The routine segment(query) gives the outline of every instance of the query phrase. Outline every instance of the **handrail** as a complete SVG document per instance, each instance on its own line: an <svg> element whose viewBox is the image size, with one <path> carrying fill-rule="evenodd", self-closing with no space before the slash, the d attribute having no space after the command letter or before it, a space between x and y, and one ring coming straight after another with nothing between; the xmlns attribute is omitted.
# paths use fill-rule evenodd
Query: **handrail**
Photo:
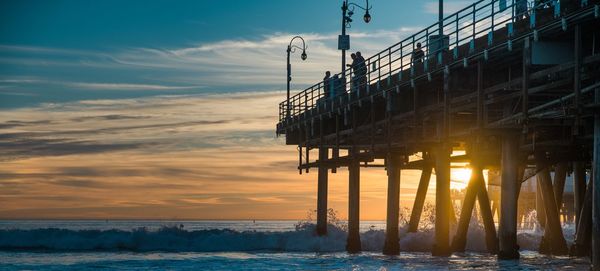
<svg viewBox="0 0 600 271"><path fill-rule="evenodd" d="M377 91L381 91L381 82L385 79L389 83L395 75L398 82L404 82L415 79L416 68L423 73L428 73L434 71L429 65L433 59L434 63L442 64L441 53L446 52L452 52L453 58L458 59L458 47L469 43L469 56L476 54L475 40L488 34L488 45L493 44L493 37L496 26L510 24L530 14L534 14L536 10L547 5L551 7L557 5L560 0L550 0L540 1L538 6L528 7L524 9L517 7L521 0L480 0L444 18L442 24L443 34L443 41L433 40L439 31L439 26L437 22L394 44L366 59L365 63L367 71L363 78L352 76L352 68L348 68L332 77L340 78L341 85L326 86L325 82L321 81L290 97L290 113L289 118L294 119L314 108L320 106L327 108L346 106L344 101L357 100L373 95ZM287 100L279 104L279 119L280 123L286 122L287 110ZM421 43L423 55L422 61L417 62L411 59L417 43ZM331 92L331 88L335 89L333 97L327 97L326 88ZM402 78L402 72L410 70L410 78ZM372 84L376 84L376 91L370 89Z"/></svg>

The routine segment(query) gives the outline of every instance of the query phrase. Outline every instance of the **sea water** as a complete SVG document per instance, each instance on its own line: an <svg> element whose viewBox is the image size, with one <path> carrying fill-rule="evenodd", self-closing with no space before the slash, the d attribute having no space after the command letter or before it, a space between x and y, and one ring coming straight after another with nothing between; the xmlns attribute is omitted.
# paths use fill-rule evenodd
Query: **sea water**
<svg viewBox="0 0 600 271"><path fill-rule="evenodd" d="M361 238L363 253L351 255L344 252L347 233L342 227L329 225L327 237L319 237L314 234L314 224L291 221L197 221L103 220L18 220L0 221L0 270L473 270L503 269L508 270L589 270L589 259L546 256L535 252L542 233L537 231L521 231L518 236L521 252L521 259L512 261L498 261L495 256L486 253L483 229L473 222L470 227L466 253L455 254L450 257L433 257L429 251L434 241L433 229L426 229L416 233L407 233L404 227L400 231L401 256L385 256L380 253L385 238L383 221L361 221ZM568 242L572 242L572 226L566 224L564 229Z"/></svg>

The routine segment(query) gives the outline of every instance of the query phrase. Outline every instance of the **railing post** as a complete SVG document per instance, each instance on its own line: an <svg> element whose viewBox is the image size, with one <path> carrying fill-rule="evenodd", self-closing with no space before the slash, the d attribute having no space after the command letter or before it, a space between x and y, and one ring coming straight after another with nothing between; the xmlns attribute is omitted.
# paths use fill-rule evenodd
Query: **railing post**
<svg viewBox="0 0 600 271"><path fill-rule="evenodd" d="M391 46L388 50L388 75L391 79L392 71L392 59Z"/></svg>
<svg viewBox="0 0 600 271"><path fill-rule="evenodd" d="M377 66L378 76L377 81L379 82L381 79L381 54L382 53L378 54ZM370 81L366 83L370 85L370 82Z"/></svg>
<svg viewBox="0 0 600 271"><path fill-rule="evenodd" d="M455 47L458 47L459 43L459 14L457 11L456 16L456 20L455 18L456 22L455 27L456 27L455 32L456 38Z"/></svg>
<svg viewBox="0 0 600 271"><path fill-rule="evenodd" d="M491 8L491 32L493 32L495 27L494 17L495 13L495 4L494 6L495 1L492 1Z"/></svg>
<svg viewBox="0 0 600 271"><path fill-rule="evenodd" d="M474 4L473 7L472 25L472 40L475 40L476 32L476 4Z"/></svg>

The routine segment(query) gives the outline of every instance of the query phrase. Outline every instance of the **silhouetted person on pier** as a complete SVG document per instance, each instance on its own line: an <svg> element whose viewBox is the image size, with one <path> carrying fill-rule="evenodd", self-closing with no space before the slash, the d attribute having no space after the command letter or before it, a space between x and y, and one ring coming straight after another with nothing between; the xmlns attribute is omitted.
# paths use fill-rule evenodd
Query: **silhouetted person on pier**
<svg viewBox="0 0 600 271"><path fill-rule="evenodd" d="M360 51L356 51L357 63L357 71L356 71L358 79L358 83L360 87L365 86L366 86L367 82L367 70L366 61L364 57L362 55Z"/></svg>
<svg viewBox="0 0 600 271"><path fill-rule="evenodd" d="M516 0L515 3L515 12L516 18L517 20L521 20L528 17L527 8L528 10L527 4L527 0Z"/></svg>
<svg viewBox="0 0 600 271"><path fill-rule="evenodd" d="M324 87L324 92L327 98L330 99L336 96L335 84L335 80L331 75L330 71L326 71L325 76L323 79Z"/></svg>
<svg viewBox="0 0 600 271"><path fill-rule="evenodd" d="M351 68L353 74L351 84L351 92L358 92L359 77L358 68L359 61L355 53L351 53L351 59L353 60L351 64L347 64L346 66Z"/></svg>
<svg viewBox="0 0 600 271"><path fill-rule="evenodd" d="M421 47L421 43L420 42L416 44L416 47L412 53L411 58L413 64L421 63L423 62L424 54L424 53Z"/></svg>

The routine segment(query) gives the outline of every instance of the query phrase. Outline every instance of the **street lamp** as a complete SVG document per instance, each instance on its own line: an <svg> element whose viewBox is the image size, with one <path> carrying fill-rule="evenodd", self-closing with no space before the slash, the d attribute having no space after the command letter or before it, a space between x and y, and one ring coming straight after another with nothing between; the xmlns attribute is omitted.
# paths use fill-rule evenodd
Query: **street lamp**
<svg viewBox="0 0 600 271"><path fill-rule="evenodd" d="M363 7L357 4L353 3L348 3L348 0L344 0L342 7L342 33L338 39L338 49L342 51L342 62L341 69L343 73L346 68L346 55L345 57L346 50L350 49L350 40L348 35L346 35L346 28L349 27L352 21L351 17L354 13L354 8L356 7L361 9L365 11L363 18L364 22L368 24L371 20L371 16L369 12L370 8L368 0L366 0L366 7Z"/></svg>
<svg viewBox="0 0 600 271"><path fill-rule="evenodd" d="M287 90L286 115L286 119L290 117L290 91L291 73L290 54L295 52L296 48L302 50L301 58L303 61L307 59L306 49L306 45L304 39L300 36L294 36L287 47ZM302 42L302 47L293 44L294 40L295 40L299 38Z"/></svg>

